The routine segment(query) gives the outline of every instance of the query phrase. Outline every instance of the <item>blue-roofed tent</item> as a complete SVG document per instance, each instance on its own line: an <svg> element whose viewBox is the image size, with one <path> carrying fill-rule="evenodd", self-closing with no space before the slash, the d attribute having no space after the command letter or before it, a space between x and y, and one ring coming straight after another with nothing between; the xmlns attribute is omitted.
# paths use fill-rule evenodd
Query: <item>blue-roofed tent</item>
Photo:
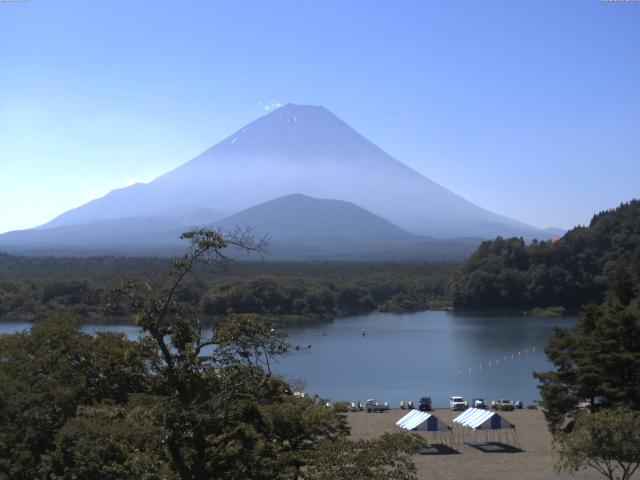
<svg viewBox="0 0 640 480"><path fill-rule="evenodd" d="M428 412L416 410L412 410L399 420L396 422L396 426L406 430L415 431L426 431L430 432L441 431L447 431L452 430L450 426L440 420L434 415Z"/></svg>
<svg viewBox="0 0 640 480"><path fill-rule="evenodd" d="M452 420L455 423L476 430L491 430L507 428L515 428L515 426L506 420L496 412L482 409L470 408Z"/></svg>
<svg viewBox="0 0 640 480"><path fill-rule="evenodd" d="M519 444L516 433L515 426L496 412L482 409L470 408L465 411L453 419L453 424L470 429L476 432L476 441L478 431L482 431L486 432L485 439L489 440L489 432L494 432L494 440L503 441L502 432L504 432L504 436L507 441L511 440L509 436L513 437L513 443ZM464 429L461 433L464 441Z"/></svg>
<svg viewBox="0 0 640 480"><path fill-rule="evenodd" d="M412 410L396 422L396 426L404 430L429 433L432 441L439 443L449 443L452 429L451 427L439 419L431 413L417 410Z"/></svg>

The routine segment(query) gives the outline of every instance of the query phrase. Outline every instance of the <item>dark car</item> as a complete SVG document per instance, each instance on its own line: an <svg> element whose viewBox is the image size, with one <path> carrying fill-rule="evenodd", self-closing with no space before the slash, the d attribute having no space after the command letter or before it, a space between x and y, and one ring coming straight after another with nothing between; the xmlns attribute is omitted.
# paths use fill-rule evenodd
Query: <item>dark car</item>
<svg viewBox="0 0 640 480"><path fill-rule="evenodd" d="M474 398L471 403L472 408L482 409L486 409L487 407L485 400L481 398Z"/></svg>
<svg viewBox="0 0 640 480"><path fill-rule="evenodd" d="M432 402L430 397L422 397L419 402L419 406L418 407L420 411L428 411L432 410Z"/></svg>

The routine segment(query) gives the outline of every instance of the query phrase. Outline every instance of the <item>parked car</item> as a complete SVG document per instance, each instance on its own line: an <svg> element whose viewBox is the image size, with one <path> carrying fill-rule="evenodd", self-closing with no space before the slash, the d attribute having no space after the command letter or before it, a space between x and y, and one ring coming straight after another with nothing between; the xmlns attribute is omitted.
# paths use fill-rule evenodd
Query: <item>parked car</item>
<svg viewBox="0 0 640 480"><path fill-rule="evenodd" d="M515 402L515 408L519 409L523 409L523 402L519 400Z"/></svg>
<svg viewBox="0 0 640 480"><path fill-rule="evenodd" d="M431 397L422 397L420 399L418 407L420 411L431 411L432 409L432 402Z"/></svg>
<svg viewBox="0 0 640 480"><path fill-rule="evenodd" d="M468 406L468 402L467 402L460 396L452 396L450 399L450 409L454 411L464 410L469 407Z"/></svg>
<svg viewBox="0 0 640 480"><path fill-rule="evenodd" d="M509 411L513 411L515 407L513 401L505 399L500 399L502 400L496 400L491 402L491 408L495 410Z"/></svg>
<svg viewBox="0 0 640 480"><path fill-rule="evenodd" d="M386 403L382 404L378 403L375 399L368 399L365 404L364 409L366 413L382 412L386 411L390 409L389 405Z"/></svg>
<svg viewBox="0 0 640 480"><path fill-rule="evenodd" d="M487 408L487 405L484 399L480 398L474 398L471 403L472 408L485 409Z"/></svg>

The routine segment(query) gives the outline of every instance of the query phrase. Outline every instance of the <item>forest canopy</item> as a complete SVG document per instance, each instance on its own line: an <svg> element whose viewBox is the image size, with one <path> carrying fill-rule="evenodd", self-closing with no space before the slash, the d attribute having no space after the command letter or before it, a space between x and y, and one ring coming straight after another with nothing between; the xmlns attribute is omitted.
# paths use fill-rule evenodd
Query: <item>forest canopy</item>
<svg viewBox="0 0 640 480"><path fill-rule="evenodd" d="M277 321L296 321L314 319L329 319L345 315L382 311L405 312L441 307L445 302L446 283L456 264L419 262L413 263L309 262L237 262L225 272L202 265L195 267L193 277L185 280L179 291L182 300L190 300L203 317L216 318L231 313L246 313L266 315ZM162 278L169 261L161 258L113 257L28 257L0 254L0 319L32 322L61 310L69 311L87 323L133 322L132 312L126 309L105 312L104 305L109 302L110 284L125 279Z"/></svg>
<svg viewBox="0 0 640 480"><path fill-rule="evenodd" d="M455 271L448 289L451 302L456 309L525 308L561 306L574 311L582 305L592 301L601 302L610 283L617 261L626 255L634 253L640 244L640 200L634 200L615 209L595 214L588 227L576 227L558 239L547 241L534 241L528 245L521 239L516 238L504 239L500 237L492 241L483 242L475 253Z"/></svg>

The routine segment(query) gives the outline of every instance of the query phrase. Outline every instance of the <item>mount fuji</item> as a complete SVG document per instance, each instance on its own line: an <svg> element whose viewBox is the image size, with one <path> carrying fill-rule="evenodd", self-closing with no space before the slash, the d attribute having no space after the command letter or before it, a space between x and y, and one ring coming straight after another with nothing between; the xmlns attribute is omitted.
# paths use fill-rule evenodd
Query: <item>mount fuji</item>
<svg viewBox="0 0 640 480"><path fill-rule="evenodd" d="M65 232L69 233L67 245L95 248L97 238L82 231L108 230L118 232L120 241L125 243L128 235L132 242L144 246L145 242L157 243L165 234L173 233L188 221L191 225L210 224L262 203L295 194L321 199L340 200L366 210L376 218L381 217L407 234L435 239L456 238L492 238L498 235L549 238L551 233L483 209L440 185L392 157L358 133L324 107L288 104L275 110L247 125L193 159L146 184L137 184L113 191L103 197L66 212L37 228L0 235L0 247L29 245L33 248L51 246L51 238L58 247L64 243ZM147 231L150 222L154 227L155 241L149 240L150 235L141 235L139 230ZM263 221L260 228L269 230ZM276 221L272 228L280 228Z"/></svg>

